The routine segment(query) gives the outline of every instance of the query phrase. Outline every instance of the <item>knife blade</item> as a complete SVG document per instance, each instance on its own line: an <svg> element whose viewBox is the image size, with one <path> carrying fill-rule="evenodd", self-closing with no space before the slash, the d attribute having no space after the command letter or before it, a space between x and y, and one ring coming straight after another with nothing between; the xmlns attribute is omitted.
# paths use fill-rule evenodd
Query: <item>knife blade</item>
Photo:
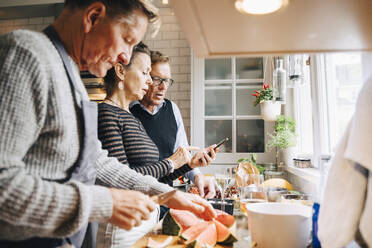
<svg viewBox="0 0 372 248"><path fill-rule="evenodd" d="M149 197L156 203L161 205L162 204L166 203L170 198L174 196L174 195L177 191L178 190L173 190L171 191L157 195L156 195Z"/></svg>

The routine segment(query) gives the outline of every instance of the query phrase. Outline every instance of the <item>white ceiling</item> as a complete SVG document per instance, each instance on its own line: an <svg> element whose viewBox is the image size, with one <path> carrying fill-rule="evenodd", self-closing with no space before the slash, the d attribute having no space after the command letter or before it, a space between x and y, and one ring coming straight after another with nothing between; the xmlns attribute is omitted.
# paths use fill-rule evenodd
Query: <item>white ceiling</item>
<svg viewBox="0 0 372 248"><path fill-rule="evenodd" d="M204 57L234 55L281 54L288 53L338 51L372 51L372 0L290 0L288 5L276 12L266 15L251 15L239 13L234 7L234 0L170 0L171 5L197 57Z"/></svg>

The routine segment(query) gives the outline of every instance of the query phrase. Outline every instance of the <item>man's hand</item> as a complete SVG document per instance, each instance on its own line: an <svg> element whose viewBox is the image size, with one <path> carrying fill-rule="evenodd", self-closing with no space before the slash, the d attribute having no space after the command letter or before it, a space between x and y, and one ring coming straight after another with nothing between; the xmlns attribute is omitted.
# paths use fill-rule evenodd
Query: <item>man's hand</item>
<svg viewBox="0 0 372 248"><path fill-rule="evenodd" d="M109 221L110 223L126 230L129 230L134 227L140 225L142 220L146 220L150 218L150 213L154 210L156 206L154 202L146 195L140 192L135 191L110 188L110 190L113 200L113 213L111 218Z"/></svg>
<svg viewBox="0 0 372 248"><path fill-rule="evenodd" d="M218 152L218 147L215 151L214 147L217 145L213 145L206 148L195 153L193 157L191 159L189 164L191 168L202 167L207 166L212 162L215 157L217 152ZM210 155L208 154L209 152L210 154Z"/></svg>
<svg viewBox="0 0 372 248"><path fill-rule="evenodd" d="M174 166L174 169L177 169L181 167L185 164L189 164L191 160L192 157L190 151L196 151L200 152L202 150L198 147L190 146L182 147L183 146L179 147L178 148L175 153L171 155L168 159L171 160Z"/></svg>
<svg viewBox="0 0 372 248"><path fill-rule="evenodd" d="M166 204L169 208L177 209L182 210L188 210L192 212L199 217L204 219L206 220L210 220L216 217L213 207L205 200L199 197L198 195L194 194L185 193L180 191L176 191L178 192L170 199L168 201Z"/></svg>
<svg viewBox="0 0 372 248"><path fill-rule="evenodd" d="M213 198L216 194L215 181L213 177L207 177L201 174L196 174L194 178L194 182L198 189L200 196L204 198Z"/></svg>

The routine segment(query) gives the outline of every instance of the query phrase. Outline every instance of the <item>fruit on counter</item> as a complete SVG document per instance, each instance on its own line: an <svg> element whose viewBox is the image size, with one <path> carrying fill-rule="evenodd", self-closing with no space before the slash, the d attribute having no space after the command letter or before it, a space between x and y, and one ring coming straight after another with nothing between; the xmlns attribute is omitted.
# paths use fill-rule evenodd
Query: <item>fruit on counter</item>
<svg viewBox="0 0 372 248"><path fill-rule="evenodd" d="M209 247L213 247L216 245L217 239L217 234L216 225L212 222L207 222L207 227L197 236L193 239L190 239L185 242L186 243L188 248L196 248Z"/></svg>
<svg viewBox="0 0 372 248"><path fill-rule="evenodd" d="M216 209L215 208L215 212L217 216L215 219L224 225L229 228L233 226L235 222L235 217L223 211Z"/></svg>
<svg viewBox="0 0 372 248"><path fill-rule="evenodd" d="M181 235L181 233L191 226L200 224L202 221L199 219L192 213L188 211L180 210L170 209L164 218L163 222L162 229L163 234L177 236Z"/></svg>
<svg viewBox="0 0 372 248"><path fill-rule="evenodd" d="M224 245L230 245L238 240L237 239L232 232L235 220L234 217L220 210L215 209L217 217L211 221L205 221L197 219L197 217L188 211L182 210L175 210L171 209L167 214L163 221L163 234L178 236L180 235L187 247L213 247L218 242Z"/></svg>
<svg viewBox="0 0 372 248"><path fill-rule="evenodd" d="M284 188L288 190L293 190L293 186L286 180L281 178L273 178L265 181L260 185L263 187L273 187Z"/></svg>
<svg viewBox="0 0 372 248"><path fill-rule="evenodd" d="M210 223L208 222L202 222L202 223L190 227L181 234L182 239L184 239L185 240L187 244L192 242L193 241L208 227Z"/></svg>
<svg viewBox="0 0 372 248"><path fill-rule="evenodd" d="M237 241L237 239L231 232L227 227L220 222L215 220L213 220L214 223L216 227L217 235L217 241L219 244L226 245L230 245L235 242Z"/></svg>
<svg viewBox="0 0 372 248"><path fill-rule="evenodd" d="M260 173L257 167L251 163L247 161L242 161L244 162L240 162L236 168L236 185L238 186L250 184L254 183L256 182L248 182L244 183L242 182L246 179L243 178L247 178L246 174L260 174ZM250 180L249 178L248 180Z"/></svg>
<svg viewBox="0 0 372 248"><path fill-rule="evenodd" d="M164 248L166 247L172 242L173 238L171 237L166 237L168 238L161 242L155 240L150 237L149 237L147 242L147 246L145 247L150 248Z"/></svg>

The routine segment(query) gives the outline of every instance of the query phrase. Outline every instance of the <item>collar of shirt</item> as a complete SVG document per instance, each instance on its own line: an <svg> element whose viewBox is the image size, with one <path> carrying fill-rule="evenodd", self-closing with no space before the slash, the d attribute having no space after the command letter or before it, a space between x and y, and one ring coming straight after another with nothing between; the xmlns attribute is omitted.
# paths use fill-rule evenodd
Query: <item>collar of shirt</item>
<svg viewBox="0 0 372 248"><path fill-rule="evenodd" d="M141 108L148 112L149 114L154 115L159 112L159 111L166 103L164 99L163 102L155 107L155 109L153 113L152 113L143 105L137 100L138 101L134 101L130 103L130 108L135 105L138 104L139 104Z"/></svg>

